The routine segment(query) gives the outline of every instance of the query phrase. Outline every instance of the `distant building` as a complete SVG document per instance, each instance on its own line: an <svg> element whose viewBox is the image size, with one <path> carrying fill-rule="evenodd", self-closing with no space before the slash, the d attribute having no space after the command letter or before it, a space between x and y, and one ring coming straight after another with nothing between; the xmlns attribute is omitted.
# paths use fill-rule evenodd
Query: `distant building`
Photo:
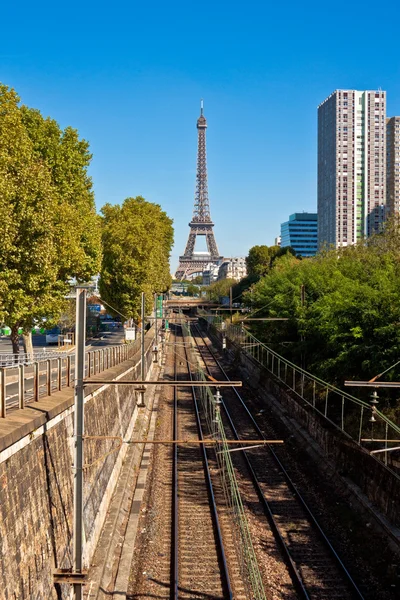
<svg viewBox="0 0 400 600"><path fill-rule="evenodd" d="M280 248L281 244L281 236L279 236L275 238L275 246L279 246Z"/></svg>
<svg viewBox="0 0 400 600"><path fill-rule="evenodd" d="M281 247L292 247L296 253L305 257L314 256L318 249L318 228L317 213L304 213L296 213L289 216L289 221L285 222L281 224Z"/></svg>
<svg viewBox="0 0 400 600"><path fill-rule="evenodd" d="M387 141L386 154L386 188L387 192L386 201L387 215L400 215L400 116L395 116L387 119L386 124Z"/></svg>
<svg viewBox="0 0 400 600"><path fill-rule="evenodd" d="M374 91L336 90L318 106L318 233L319 247L332 245L336 248L355 244L361 239L381 230L385 217L386 191L386 92L379 90Z"/></svg>
<svg viewBox="0 0 400 600"><path fill-rule="evenodd" d="M232 258L225 258L219 268L218 276L218 280L225 279L234 279L238 281L243 278L246 277L247 273L246 261L244 257L234 257Z"/></svg>
<svg viewBox="0 0 400 600"><path fill-rule="evenodd" d="M217 262L208 263L202 273L203 281L202 279L202 284L205 285L210 285L218 279L218 274L221 263L221 261Z"/></svg>

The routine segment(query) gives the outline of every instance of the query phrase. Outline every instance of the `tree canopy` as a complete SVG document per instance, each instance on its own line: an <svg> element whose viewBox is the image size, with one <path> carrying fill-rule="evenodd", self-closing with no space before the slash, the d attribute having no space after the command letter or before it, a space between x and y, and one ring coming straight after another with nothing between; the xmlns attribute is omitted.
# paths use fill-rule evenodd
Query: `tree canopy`
<svg viewBox="0 0 400 600"><path fill-rule="evenodd" d="M18 327L28 332L37 318L58 316L62 309L68 279L74 276L84 279L97 272L101 250L99 230L91 184L86 171L90 158L86 142L79 140L77 132L68 128L63 132L55 121L43 118L39 112L20 106L17 92L0 83L0 220L2 227L2 243L0 247L0 318L11 327L14 351L18 351L17 337Z"/></svg>
<svg viewBox="0 0 400 600"><path fill-rule="evenodd" d="M340 383L350 378L368 379L387 368L398 360L400 345L400 305L398 301L400 294L400 228L398 220L388 223L384 232L354 246L322 253L313 258L301 261L289 255L277 259L269 272L265 275L245 294L246 302L259 311L256 316L287 317L290 321L272 325L267 323L257 325L257 334L270 343L279 344L278 350L299 364L301 354L306 355L306 368L333 382ZM305 288L305 302L301 302L301 285ZM388 373L387 377L398 376L395 370Z"/></svg>
<svg viewBox="0 0 400 600"><path fill-rule="evenodd" d="M259 277L266 274L271 268L275 260L279 257L289 253L294 255L295 253L291 247L270 246L262 245L257 245L249 249L249 253L246 258L247 274L251 277Z"/></svg>
<svg viewBox="0 0 400 600"><path fill-rule="evenodd" d="M101 297L126 318L136 319L140 316L141 291L145 292L148 312L152 304L152 294L156 292L160 293L168 290L172 282L169 265L169 258L173 241L173 232L172 221L157 204L152 204L139 196L125 199L121 206L107 204L102 208L103 220L102 232L103 248L103 258L100 282Z"/></svg>

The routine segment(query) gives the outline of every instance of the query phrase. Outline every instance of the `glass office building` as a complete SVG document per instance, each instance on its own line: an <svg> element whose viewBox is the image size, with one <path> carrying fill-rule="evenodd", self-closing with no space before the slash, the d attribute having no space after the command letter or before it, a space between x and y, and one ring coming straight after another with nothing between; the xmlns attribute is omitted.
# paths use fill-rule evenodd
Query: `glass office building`
<svg viewBox="0 0 400 600"><path fill-rule="evenodd" d="M317 213L308 213L304 212L290 215L289 220L281 224L281 247L285 247L289 246L293 248L297 254L306 257L314 256L318 248L318 228Z"/></svg>

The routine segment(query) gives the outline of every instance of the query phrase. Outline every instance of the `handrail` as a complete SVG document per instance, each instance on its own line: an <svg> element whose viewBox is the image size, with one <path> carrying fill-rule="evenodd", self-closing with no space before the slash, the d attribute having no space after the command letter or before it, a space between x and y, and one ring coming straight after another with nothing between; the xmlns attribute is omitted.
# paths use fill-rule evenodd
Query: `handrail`
<svg viewBox="0 0 400 600"><path fill-rule="evenodd" d="M34 354L34 360L30 362L25 362L27 356L32 356L27 354L20 354L21 362L2 366L0 354L0 418L6 418L8 408L24 408L28 402L37 402L40 396L50 396L54 392L73 386L74 376L75 354L66 352L50 351ZM86 352L85 376L96 375L110 368L117 366L134 355L140 348L140 339L128 343L89 349Z"/></svg>
<svg viewBox="0 0 400 600"><path fill-rule="evenodd" d="M324 381L298 366L275 351L259 340L242 326L235 324L226 324L217 317L200 314L201 318L213 326L222 340L223 348L226 344L226 339L238 347L243 353L272 374L278 381L294 393L312 410L360 446L371 451L375 449L383 449L378 458L398 477L395 466L388 465L391 459L389 450L400 440L400 427L377 408L374 401L370 404L329 383Z"/></svg>

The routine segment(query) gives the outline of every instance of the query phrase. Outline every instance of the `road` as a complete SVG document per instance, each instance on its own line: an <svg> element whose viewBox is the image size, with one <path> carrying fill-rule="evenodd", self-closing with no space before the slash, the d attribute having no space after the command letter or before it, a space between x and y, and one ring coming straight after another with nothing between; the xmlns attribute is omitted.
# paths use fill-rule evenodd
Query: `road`
<svg viewBox="0 0 400 600"><path fill-rule="evenodd" d="M122 343L124 339L124 332L123 327L112 332L103 332L100 339L94 338L87 341L86 346L101 346L114 345ZM32 339L34 348L56 349L57 345L46 345L46 335L37 334L32 336ZM9 336L0 336L0 353L12 353L12 345ZM20 343L20 351L23 352L22 337Z"/></svg>

